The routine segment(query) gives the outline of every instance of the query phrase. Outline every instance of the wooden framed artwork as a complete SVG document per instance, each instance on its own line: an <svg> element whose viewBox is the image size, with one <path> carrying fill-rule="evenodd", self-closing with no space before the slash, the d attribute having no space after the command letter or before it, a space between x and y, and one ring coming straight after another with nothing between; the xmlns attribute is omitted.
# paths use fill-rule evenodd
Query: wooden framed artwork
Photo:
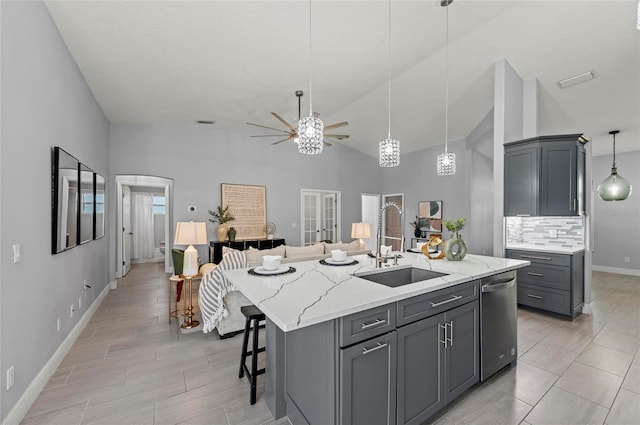
<svg viewBox="0 0 640 425"><path fill-rule="evenodd" d="M229 206L230 211L235 218L235 220L229 223L229 227L233 227L236 231L236 239L262 239L266 237L265 229L266 221L266 186L247 185L229 184L221 183L221 204L223 208Z"/></svg>

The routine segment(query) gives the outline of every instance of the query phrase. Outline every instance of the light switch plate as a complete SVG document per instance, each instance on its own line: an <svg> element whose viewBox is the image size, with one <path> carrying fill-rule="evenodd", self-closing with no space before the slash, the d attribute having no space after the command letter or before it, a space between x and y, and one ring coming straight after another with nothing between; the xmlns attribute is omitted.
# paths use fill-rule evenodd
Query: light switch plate
<svg viewBox="0 0 640 425"><path fill-rule="evenodd" d="M14 264L20 262L21 258L21 245L19 244L14 244L13 247L13 260Z"/></svg>

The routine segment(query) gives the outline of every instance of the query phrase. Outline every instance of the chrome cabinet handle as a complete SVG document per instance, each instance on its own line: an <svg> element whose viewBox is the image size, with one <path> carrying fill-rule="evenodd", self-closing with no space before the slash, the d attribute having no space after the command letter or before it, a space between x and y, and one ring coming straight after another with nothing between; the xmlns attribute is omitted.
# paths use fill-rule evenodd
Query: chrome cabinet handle
<svg viewBox="0 0 640 425"><path fill-rule="evenodd" d="M545 276L541 273L528 272L527 274L533 276L542 277Z"/></svg>
<svg viewBox="0 0 640 425"><path fill-rule="evenodd" d="M541 296L534 295L530 294L527 294L528 297L541 300L544 298Z"/></svg>
<svg viewBox="0 0 640 425"><path fill-rule="evenodd" d="M454 295L451 298L444 301L438 302L439 303L430 302L432 308L435 307L437 307L451 302L456 301L463 298L462 296L456 295L458 296Z"/></svg>
<svg viewBox="0 0 640 425"><path fill-rule="evenodd" d="M447 340L448 342L447 333L447 327L445 323L445 325L439 324L439 328L443 329L444 339L439 341L442 343L445 349L446 347L447 349Z"/></svg>
<svg viewBox="0 0 640 425"><path fill-rule="evenodd" d="M534 259L542 260L551 261L552 259L548 257L533 256L527 255L520 255L521 258L525 258Z"/></svg>
<svg viewBox="0 0 640 425"><path fill-rule="evenodd" d="M362 330L366 330L371 328L379 326L386 323L386 319L376 319L375 321L367 324L363 323L361 323L361 328Z"/></svg>
<svg viewBox="0 0 640 425"><path fill-rule="evenodd" d="M370 348L362 347L362 355L365 355L370 353L388 346L388 343L384 343L378 342L376 346Z"/></svg>
<svg viewBox="0 0 640 425"><path fill-rule="evenodd" d="M518 214L515 216L520 217L529 217L532 215L528 214Z"/></svg>
<svg viewBox="0 0 640 425"><path fill-rule="evenodd" d="M445 324L445 328L447 326L449 326L450 331L449 333L449 337L446 337L446 335L445 335L445 339L449 341L451 347L452 345L453 347L453 321L450 322Z"/></svg>

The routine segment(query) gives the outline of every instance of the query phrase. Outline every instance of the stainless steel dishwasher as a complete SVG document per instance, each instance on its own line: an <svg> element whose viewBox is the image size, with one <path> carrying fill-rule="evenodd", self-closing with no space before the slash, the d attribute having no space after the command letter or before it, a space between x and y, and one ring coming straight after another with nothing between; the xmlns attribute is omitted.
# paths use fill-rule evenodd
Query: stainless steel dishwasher
<svg viewBox="0 0 640 425"><path fill-rule="evenodd" d="M517 288L516 271L510 271L481 279L481 305L480 309L481 321L481 334L480 338L481 356L481 381L485 380L507 365L515 366L517 358Z"/></svg>

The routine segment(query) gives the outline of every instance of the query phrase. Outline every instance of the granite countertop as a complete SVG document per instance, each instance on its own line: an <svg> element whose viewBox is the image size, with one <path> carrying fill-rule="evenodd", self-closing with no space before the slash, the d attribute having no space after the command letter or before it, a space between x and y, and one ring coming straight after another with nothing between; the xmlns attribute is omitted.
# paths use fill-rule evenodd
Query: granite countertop
<svg viewBox="0 0 640 425"><path fill-rule="evenodd" d="M504 248L506 249L521 250L542 252L560 254L568 254L572 255L584 251L584 247L573 247L551 246L545 246L526 244L510 244Z"/></svg>
<svg viewBox="0 0 640 425"><path fill-rule="evenodd" d="M270 320L282 330L287 332L393 302L528 265L528 261L473 255L467 255L463 261L431 260L421 254L404 253L397 266L384 267L385 270L411 266L449 274L448 275L394 288L389 287L354 276L357 273L375 270L375 259L366 255L353 256L359 264L347 266L334 266L324 265L317 261L292 262L284 265L296 268L294 273L271 276L257 276L248 274L249 268L223 271L226 277L253 303L263 311Z"/></svg>

